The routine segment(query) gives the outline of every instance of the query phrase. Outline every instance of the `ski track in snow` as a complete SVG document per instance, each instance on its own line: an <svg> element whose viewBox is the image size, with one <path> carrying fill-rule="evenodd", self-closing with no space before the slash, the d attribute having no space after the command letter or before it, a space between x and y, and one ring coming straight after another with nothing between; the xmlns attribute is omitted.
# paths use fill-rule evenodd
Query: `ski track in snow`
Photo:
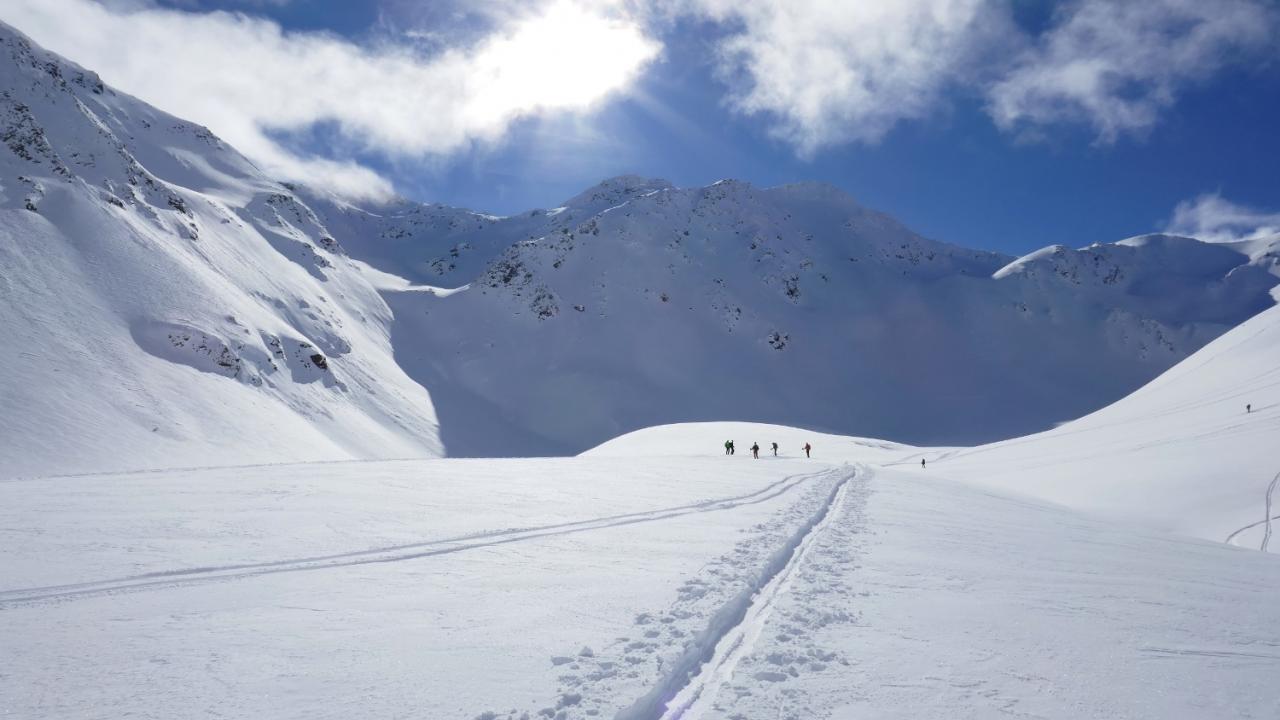
<svg viewBox="0 0 1280 720"><path fill-rule="evenodd" d="M200 583L233 580L265 575L405 561L543 538L664 520L694 514L722 511L769 501L829 471L788 476L754 492L743 495L709 500L693 504L536 527L510 529L346 553L255 563L161 571L99 581L7 590L0 590L0 606L67 600L123 592L160 589Z"/></svg>
<svg viewBox="0 0 1280 720"><path fill-rule="evenodd" d="M1266 496L1265 509L1265 530L1263 539L1260 546L1260 550L1266 552L1272 535L1272 521L1273 517L1271 511L1272 507L1273 495L1278 483L1280 483L1280 473L1277 473L1269 485Z"/></svg>
<svg viewBox="0 0 1280 720"><path fill-rule="evenodd" d="M1274 490L1280 483L1280 473L1277 473L1268 486L1265 496L1265 503L1264 518L1234 530L1223 542L1230 545L1236 545L1235 539L1243 533L1259 526L1265 526L1263 538L1258 549L1264 552L1268 551L1269 542L1272 534L1272 521L1280 519L1280 514L1272 514Z"/></svg>
<svg viewBox="0 0 1280 720"><path fill-rule="evenodd" d="M667 705L667 709L661 716L661 720L698 720L711 708L722 686L731 680L740 661L752 651L773 611L776 601L790 589L792 576L805 562L816 539L839 515L846 499L850 481L857 476L856 472L841 481L828 505L823 508L822 514L792 549L790 558L754 596L741 621L723 634L715 646L713 656Z"/></svg>
<svg viewBox="0 0 1280 720"><path fill-rule="evenodd" d="M837 515L853 478L866 469L855 470L846 468L833 471L844 473L818 508L769 559L766 565L746 588L734 596L714 613L704 631L687 644L684 652L648 692L614 717L618 720L670 720L696 717L714 698L719 686L728 681L738 660L749 652L769 616L774 601L786 591L787 582L797 568L803 564L808 548Z"/></svg>

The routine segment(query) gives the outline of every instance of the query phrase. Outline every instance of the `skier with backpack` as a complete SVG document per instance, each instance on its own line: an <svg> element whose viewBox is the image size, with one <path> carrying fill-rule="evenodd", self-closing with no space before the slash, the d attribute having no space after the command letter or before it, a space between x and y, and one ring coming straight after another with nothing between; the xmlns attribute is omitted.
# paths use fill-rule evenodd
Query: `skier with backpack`
<svg viewBox="0 0 1280 720"><path fill-rule="evenodd" d="M732 441L726 440L724 444L725 455L730 455L732 447Z"/></svg>
<svg viewBox="0 0 1280 720"><path fill-rule="evenodd" d="M806 455L806 459L810 457L811 446L807 441L803 447L804 451Z"/></svg>
<svg viewBox="0 0 1280 720"><path fill-rule="evenodd" d="M754 459L758 459L759 446L758 443L753 443L751 449Z"/></svg>
<svg viewBox="0 0 1280 720"><path fill-rule="evenodd" d="M776 457L778 454L778 450L779 448L777 443L773 441L772 446L773 455Z"/></svg>

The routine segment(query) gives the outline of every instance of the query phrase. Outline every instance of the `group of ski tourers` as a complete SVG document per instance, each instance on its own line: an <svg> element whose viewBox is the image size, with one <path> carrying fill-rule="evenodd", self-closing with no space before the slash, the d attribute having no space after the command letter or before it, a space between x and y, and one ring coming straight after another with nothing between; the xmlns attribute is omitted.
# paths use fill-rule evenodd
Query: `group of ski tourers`
<svg viewBox="0 0 1280 720"><path fill-rule="evenodd" d="M735 455L735 446L733 440L726 440L724 446L726 455ZM753 458L758 459L760 448L758 443L754 443L750 448ZM770 444L774 457L778 456L779 445L775 442ZM807 442L802 446L807 458L810 457L811 445Z"/></svg>

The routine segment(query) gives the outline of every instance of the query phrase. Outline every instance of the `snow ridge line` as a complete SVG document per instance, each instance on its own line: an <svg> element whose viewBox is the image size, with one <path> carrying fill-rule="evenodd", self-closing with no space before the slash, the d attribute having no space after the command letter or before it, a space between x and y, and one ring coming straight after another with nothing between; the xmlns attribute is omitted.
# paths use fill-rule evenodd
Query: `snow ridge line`
<svg viewBox="0 0 1280 720"><path fill-rule="evenodd" d="M829 471L788 476L752 493L668 508L527 528L511 529L338 554L265 562L161 571L100 581L7 590L0 590L0 607L49 600L63 600L121 592L172 587L274 574L404 561L542 538L662 520L685 515L720 511L769 501Z"/></svg>
<svg viewBox="0 0 1280 720"><path fill-rule="evenodd" d="M671 670L647 693L615 716L615 720L678 720L706 692L714 693L727 677L720 670L731 672L734 665L751 648L747 638L754 638L785 582L802 562L812 541L835 516L842 505L849 483L860 470L847 467L842 469L845 475L836 482L826 500L770 559L754 582L731 599L713 615L707 626L688 646L685 652L673 662Z"/></svg>

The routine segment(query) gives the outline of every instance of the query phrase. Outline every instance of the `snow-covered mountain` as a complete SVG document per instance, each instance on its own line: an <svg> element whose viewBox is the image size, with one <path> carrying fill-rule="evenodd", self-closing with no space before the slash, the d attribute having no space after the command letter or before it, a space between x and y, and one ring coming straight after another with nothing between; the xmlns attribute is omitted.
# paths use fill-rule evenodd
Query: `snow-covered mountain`
<svg viewBox="0 0 1280 720"><path fill-rule="evenodd" d="M390 292L397 360L431 392L441 415L443 440L454 455L572 453L634 428L677 421L732 419L764 421L926 444L978 443L1048 428L1124 396L1237 323L1271 305L1280 239L1249 245L1209 244L1188 238L1154 235L1076 250L1054 246L1017 259L928 240L830 186L810 183L763 189L736 180L683 190L659 180L620 176L551 209L502 219L450 208L405 204L362 209L312 196L310 202L353 254L418 284L464 289L456 293Z"/></svg>
<svg viewBox="0 0 1280 720"><path fill-rule="evenodd" d="M222 464L307 459L435 455L442 451L430 396L396 366L390 342L391 312L368 278L377 275L351 260L305 205L204 128L180 120L106 86L96 75L35 46L26 37L0 24L0 285L0 366L0 475L200 464Z"/></svg>
<svg viewBox="0 0 1280 720"><path fill-rule="evenodd" d="M722 418L767 421L924 444L988 441L1041 430L1115 401L1241 321L1271 305L1280 239L1232 245L1157 235L1076 250L1056 246L1018 259L928 240L830 186L811 183L764 189L731 180L695 189L628 175L606 181L553 208L504 217L404 200L358 205L316 189L277 184L209 132L113 90L91 72L52 55L5 26L0 40L0 328L6 336L0 380L0 475L354 457L573 453L640 426Z"/></svg>

